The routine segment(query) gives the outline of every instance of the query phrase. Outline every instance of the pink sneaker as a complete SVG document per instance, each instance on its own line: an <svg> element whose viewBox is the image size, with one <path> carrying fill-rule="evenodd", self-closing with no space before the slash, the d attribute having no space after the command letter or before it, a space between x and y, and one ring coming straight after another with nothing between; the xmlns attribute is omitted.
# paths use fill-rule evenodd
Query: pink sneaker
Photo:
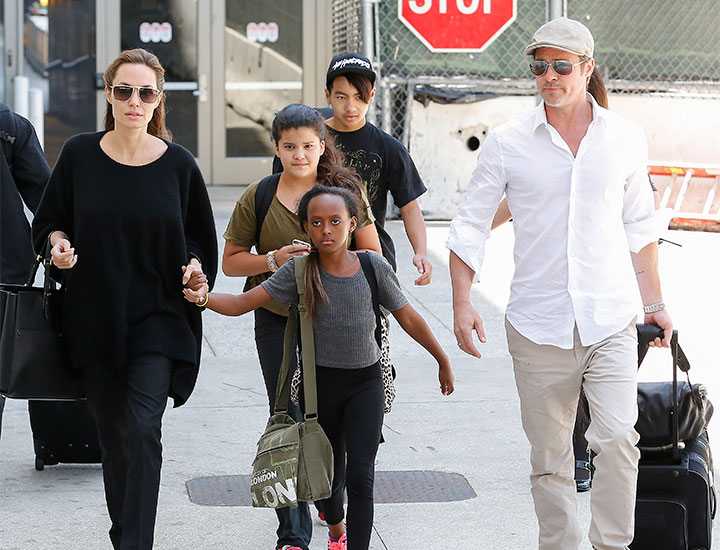
<svg viewBox="0 0 720 550"><path fill-rule="evenodd" d="M335 540L328 534L328 550L347 550L347 537L344 533L339 540Z"/></svg>

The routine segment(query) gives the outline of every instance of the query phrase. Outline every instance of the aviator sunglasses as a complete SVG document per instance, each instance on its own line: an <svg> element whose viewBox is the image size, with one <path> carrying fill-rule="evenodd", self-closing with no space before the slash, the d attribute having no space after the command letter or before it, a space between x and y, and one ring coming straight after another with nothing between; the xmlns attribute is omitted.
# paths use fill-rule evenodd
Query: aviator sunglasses
<svg viewBox="0 0 720 550"><path fill-rule="evenodd" d="M115 100L123 102L128 101L132 96L134 90L138 90L138 94L141 101L144 103L150 104L155 103L161 92L160 90L150 87L145 87L125 85L117 85L113 86L108 86Z"/></svg>
<svg viewBox="0 0 720 550"><path fill-rule="evenodd" d="M545 74L549 66L552 66L554 72L559 75L566 76L571 74L575 66L582 64L589 60L585 59L577 63L572 63L571 61L563 60L554 60L550 62L542 60L534 60L529 65L531 73L536 76L541 76Z"/></svg>

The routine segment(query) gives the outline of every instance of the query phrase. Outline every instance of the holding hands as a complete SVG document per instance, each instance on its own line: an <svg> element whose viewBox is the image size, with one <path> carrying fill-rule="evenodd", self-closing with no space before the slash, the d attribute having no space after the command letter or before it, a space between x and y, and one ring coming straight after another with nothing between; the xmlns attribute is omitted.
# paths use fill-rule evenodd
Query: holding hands
<svg viewBox="0 0 720 550"><path fill-rule="evenodd" d="M182 282L184 288L183 291L186 300L197 304L202 302L205 298L209 290L207 282L207 276L203 273L201 265L197 259L192 258L187 266L182 266L183 275Z"/></svg>

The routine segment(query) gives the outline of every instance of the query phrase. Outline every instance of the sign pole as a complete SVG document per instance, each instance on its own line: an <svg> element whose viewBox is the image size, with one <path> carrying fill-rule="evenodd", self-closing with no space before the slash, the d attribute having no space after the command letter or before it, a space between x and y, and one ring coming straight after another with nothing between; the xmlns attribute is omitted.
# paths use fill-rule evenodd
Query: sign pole
<svg viewBox="0 0 720 550"><path fill-rule="evenodd" d="M375 65L374 53L375 49L374 42L374 19L373 8L374 0L361 0L362 41L362 54L366 57ZM374 122L376 121L376 112L374 104L370 104L367 115L367 118Z"/></svg>
<svg viewBox="0 0 720 550"><path fill-rule="evenodd" d="M561 17L566 16L567 10L566 0L550 0L550 7L549 12L550 20L557 19Z"/></svg>

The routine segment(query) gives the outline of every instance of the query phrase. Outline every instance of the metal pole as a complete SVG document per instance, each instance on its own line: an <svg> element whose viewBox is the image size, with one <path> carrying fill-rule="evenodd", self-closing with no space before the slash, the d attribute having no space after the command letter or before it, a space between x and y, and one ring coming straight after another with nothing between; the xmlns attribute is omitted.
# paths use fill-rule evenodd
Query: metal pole
<svg viewBox="0 0 720 550"><path fill-rule="evenodd" d="M392 134L392 124L391 115L392 101L390 84L387 82L383 82L380 92L382 115L382 119L381 126L382 130L389 134Z"/></svg>
<svg viewBox="0 0 720 550"><path fill-rule="evenodd" d="M28 77L22 76L16 76L13 81L14 89L14 111L27 119L29 116L29 81Z"/></svg>
<svg viewBox="0 0 720 550"><path fill-rule="evenodd" d="M44 149L44 95L42 90L38 88L31 88L29 91L29 119L33 125L41 147Z"/></svg>
<svg viewBox="0 0 720 550"><path fill-rule="evenodd" d="M552 20L559 18L565 15L566 10L565 7L565 0L549 0L549 19Z"/></svg>
<svg viewBox="0 0 720 550"><path fill-rule="evenodd" d="M373 8L374 0L360 0L361 4L362 43L362 54L366 57L375 65L374 52L374 17ZM376 111L373 104L371 104L366 117L371 121L376 121Z"/></svg>

